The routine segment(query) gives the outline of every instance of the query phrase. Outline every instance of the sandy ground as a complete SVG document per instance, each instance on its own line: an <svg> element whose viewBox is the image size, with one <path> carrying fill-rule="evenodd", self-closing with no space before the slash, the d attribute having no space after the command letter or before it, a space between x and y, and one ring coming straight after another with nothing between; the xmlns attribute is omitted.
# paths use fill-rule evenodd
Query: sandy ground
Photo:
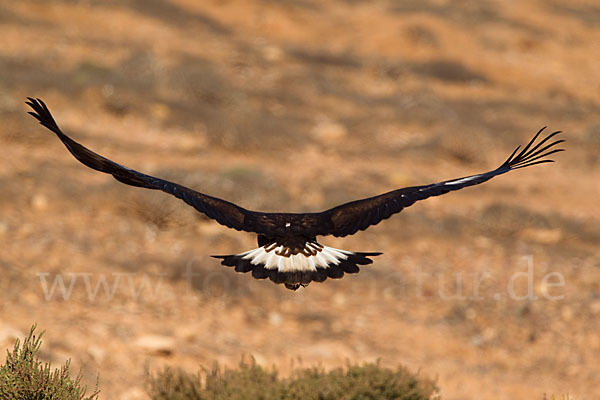
<svg viewBox="0 0 600 400"><path fill-rule="evenodd" d="M215 361L234 367L247 354L285 374L296 366L340 367L347 363L379 360L386 366L404 365L438 381L443 399L543 398L544 393L587 399L600 397L600 249L600 78L600 8L596 1L357 1L173 0L37 1L0 2L0 270L0 345L7 348L35 322L46 332L42 356L57 365L69 357L90 385L98 374L104 399L144 399L144 373L172 364L191 371ZM208 255L238 253L255 247L255 236L226 229L165 194L128 187L78 164L57 140L26 114L25 96L43 97L64 130L96 151L126 165L262 211L318 211L342 202L409 185L429 183L493 169L542 126L565 131L567 152L556 155L557 163L521 170L480 186L421 202L373 228L345 239L322 238L323 244L351 250L385 252L360 273L293 292L223 267Z"/></svg>

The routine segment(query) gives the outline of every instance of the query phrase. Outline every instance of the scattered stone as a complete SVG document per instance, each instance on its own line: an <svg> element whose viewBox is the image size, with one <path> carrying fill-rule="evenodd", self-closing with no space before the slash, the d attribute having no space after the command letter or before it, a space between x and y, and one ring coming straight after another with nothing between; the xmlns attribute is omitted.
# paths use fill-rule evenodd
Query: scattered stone
<svg viewBox="0 0 600 400"><path fill-rule="evenodd" d="M33 196L31 200L31 207L37 211L44 211L47 209L48 205L47 197L43 194L38 193Z"/></svg>
<svg viewBox="0 0 600 400"><path fill-rule="evenodd" d="M146 392L143 388L138 387L134 387L129 389L125 392L120 395L119 400L147 400L148 396Z"/></svg>
<svg viewBox="0 0 600 400"><path fill-rule="evenodd" d="M347 299L344 293L340 292L337 292L333 297L333 301L335 305L337 305L342 306L346 304Z"/></svg>
<svg viewBox="0 0 600 400"><path fill-rule="evenodd" d="M0 326L0 344L4 345L8 345L13 344L18 339L22 340L26 335L22 332L17 329L10 326Z"/></svg>
<svg viewBox="0 0 600 400"><path fill-rule="evenodd" d="M166 336L156 335L149 335L140 337L136 340L134 344L142 350L148 354L156 355L161 356L169 356L173 354L175 349L175 342L174 338Z"/></svg>
<svg viewBox="0 0 600 400"><path fill-rule="evenodd" d="M542 244L554 244L560 241L563 237L562 232L558 229L545 229L531 228L527 228L522 230L521 234L522 238L528 240L536 242Z"/></svg>
<svg viewBox="0 0 600 400"><path fill-rule="evenodd" d="M272 312L270 313L269 314L269 323L273 326L278 326L282 324L283 318L280 313L276 312Z"/></svg>
<svg viewBox="0 0 600 400"><path fill-rule="evenodd" d="M564 305L561 309L561 316L563 320L567 322L573 319L574 313L571 307L565 306Z"/></svg>
<svg viewBox="0 0 600 400"><path fill-rule="evenodd" d="M482 338L487 342L488 342L495 339L497 335L497 333L495 329L491 327L485 328L482 334Z"/></svg>
<svg viewBox="0 0 600 400"><path fill-rule="evenodd" d="M470 320L472 320L476 318L477 314L476 310L475 310L472 308L468 308L465 312L465 317Z"/></svg>
<svg viewBox="0 0 600 400"><path fill-rule="evenodd" d="M8 231L8 222L0 220L0 235L2 235Z"/></svg>
<svg viewBox="0 0 600 400"><path fill-rule="evenodd" d="M596 315L599 314L600 314L600 300L596 300L590 305L590 309L591 313Z"/></svg>
<svg viewBox="0 0 600 400"><path fill-rule="evenodd" d="M153 116L159 119L163 120L169 117L171 111L168 105L161 103L156 102L151 104L150 110Z"/></svg>
<svg viewBox="0 0 600 400"><path fill-rule="evenodd" d="M264 58L269 61L274 62L281 60L284 54L280 47L273 45L267 45L269 46L265 46L262 50L262 53Z"/></svg>
<svg viewBox="0 0 600 400"><path fill-rule="evenodd" d="M322 120L317 123L313 128L312 133L315 138L321 142L330 144L337 143L344 139L347 135L347 130L343 124L334 121L326 120Z"/></svg>
<svg viewBox="0 0 600 400"><path fill-rule="evenodd" d="M90 356L96 363L100 363L105 359L106 355L106 350L101 347L92 344L88 347L87 351Z"/></svg>

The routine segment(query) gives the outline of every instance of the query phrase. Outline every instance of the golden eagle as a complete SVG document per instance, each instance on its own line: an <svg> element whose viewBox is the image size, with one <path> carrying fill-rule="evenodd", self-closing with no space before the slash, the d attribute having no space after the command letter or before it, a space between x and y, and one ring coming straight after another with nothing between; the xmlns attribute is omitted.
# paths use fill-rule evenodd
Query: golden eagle
<svg viewBox="0 0 600 400"><path fill-rule="evenodd" d="M55 133L75 158L85 165L98 171L110 174L119 181L128 185L163 191L175 196L219 223L233 229L255 233L258 237L258 248L237 254L212 256L221 259L222 265L234 267L236 272L251 272L253 277L259 279L270 278L274 283L284 283L286 288L294 290L313 281L321 282L328 278L340 278L346 273L358 273L360 265L372 264L370 257L382 254L378 252L353 252L324 246L317 242L316 237L330 235L341 237L353 234L374 225L418 201L485 182L494 177L516 169L554 161L544 157L563 150L554 147L565 140L550 140L561 131L551 133L535 145L536 140L545 128L541 129L527 145L518 153L520 146L496 169L488 172L426 185L402 188L369 198L349 202L321 212L309 213L270 213L250 211L230 202L201 193L176 183L141 173L112 161L88 149L70 138L61 131L44 102L39 99L28 98L28 104L35 112L28 112L44 126Z"/></svg>

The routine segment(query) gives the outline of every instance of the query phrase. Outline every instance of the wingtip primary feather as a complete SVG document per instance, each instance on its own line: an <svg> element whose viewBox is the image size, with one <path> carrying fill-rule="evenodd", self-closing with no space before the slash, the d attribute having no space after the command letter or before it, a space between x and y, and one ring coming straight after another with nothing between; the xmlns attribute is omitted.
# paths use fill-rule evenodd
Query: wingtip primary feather
<svg viewBox="0 0 600 400"><path fill-rule="evenodd" d="M40 124L44 126L60 136L64 135L63 134L57 124L48 108L44 102L44 101L39 98L26 97L29 101L24 102L33 109L33 112L29 111L28 113L38 120Z"/></svg>
<svg viewBox="0 0 600 400"><path fill-rule="evenodd" d="M566 141L563 139L557 140L548 144L546 144L549 140L562 132L563 131L556 131L549 134L537 143L536 141L540 135L547 127L542 127L536 134L520 152L516 154L519 148L516 149L502 165L500 168L505 168L508 170L512 170L534 165L554 161L549 159L543 160L543 158L561 151L566 149L557 149L553 147Z"/></svg>
<svg viewBox="0 0 600 400"><path fill-rule="evenodd" d="M522 146L520 145L516 147L516 148L507 159L503 164L504 165L506 165L510 163L513 157L517 152L520 148Z"/></svg>

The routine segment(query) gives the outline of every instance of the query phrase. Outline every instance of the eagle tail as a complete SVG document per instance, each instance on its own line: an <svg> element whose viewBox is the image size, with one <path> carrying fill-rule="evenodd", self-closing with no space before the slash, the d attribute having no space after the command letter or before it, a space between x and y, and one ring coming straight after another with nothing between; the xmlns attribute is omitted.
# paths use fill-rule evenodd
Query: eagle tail
<svg viewBox="0 0 600 400"><path fill-rule="evenodd" d="M328 278L339 279L346 273L358 273L360 270L359 266L373 263L371 257L383 254L379 252L351 252L321 245L314 241L307 241L302 249L292 249L275 242L239 254L229 255L216 255L212 257L220 259L222 265L234 267L235 271L243 273L250 272L255 279L264 279L268 278L275 283L282 283L287 288L293 290L307 286L311 281L322 282Z"/></svg>

